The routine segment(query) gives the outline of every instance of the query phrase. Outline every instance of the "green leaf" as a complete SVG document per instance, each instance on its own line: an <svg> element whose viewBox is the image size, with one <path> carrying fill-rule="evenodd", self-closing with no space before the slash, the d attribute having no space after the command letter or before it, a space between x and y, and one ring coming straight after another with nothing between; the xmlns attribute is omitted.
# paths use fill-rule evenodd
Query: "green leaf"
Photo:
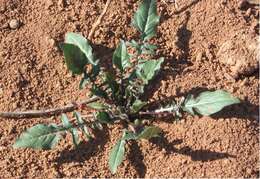
<svg viewBox="0 0 260 179"><path fill-rule="evenodd" d="M140 111L147 103L142 101L138 99L133 103L133 105L131 107L131 113L136 113Z"/></svg>
<svg viewBox="0 0 260 179"><path fill-rule="evenodd" d="M109 165L110 171L113 173L111 174L115 174L117 170L117 168L122 162L124 158L125 148L125 141L126 140L120 139L112 149L112 150L109 156Z"/></svg>
<svg viewBox="0 0 260 179"><path fill-rule="evenodd" d="M150 127L145 127L143 131L139 134L137 138L140 139L145 139L149 140L150 138L157 137L160 135L158 134L162 132L162 131L159 127L153 126L148 126Z"/></svg>
<svg viewBox="0 0 260 179"><path fill-rule="evenodd" d="M28 129L27 130L27 131L21 134L21 135L16 141L13 146L15 148L25 148L44 149L52 149L57 144L60 139L60 136L58 128L55 124L47 125L42 124L38 124L38 125L32 127Z"/></svg>
<svg viewBox="0 0 260 179"><path fill-rule="evenodd" d="M82 74L85 70L85 66L88 62L85 56L81 50L76 46L72 44L69 44L65 43L61 45L61 49L63 50L63 53L65 57L65 62L69 70L73 72L71 73L78 74Z"/></svg>
<svg viewBox="0 0 260 179"><path fill-rule="evenodd" d="M81 116L79 112L75 111L74 113L74 117L76 117L76 119L78 123L78 124L80 127L84 135L87 139L91 139L92 138L87 127L86 128L85 123Z"/></svg>
<svg viewBox="0 0 260 179"><path fill-rule="evenodd" d="M97 61L95 61L92 51L92 49L88 42L89 41L82 36L82 35L75 33L70 32L65 35L65 43L72 44L78 47L85 55L85 56L91 64L96 65L97 63Z"/></svg>
<svg viewBox="0 0 260 179"><path fill-rule="evenodd" d="M111 117L110 116L107 112L105 112L101 111L103 112L97 112L96 117L100 123L111 123L112 121Z"/></svg>
<svg viewBox="0 0 260 179"><path fill-rule="evenodd" d="M70 132L72 136L74 146L78 146L79 142L79 138L77 129L73 127L71 123L70 123L68 118L66 114L62 114L61 118L63 126L70 131Z"/></svg>
<svg viewBox="0 0 260 179"><path fill-rule="evenodd" d="M124 41L122 39L119 45L115 51L113 55L113 64L122 72L123 72L125 68L129 66L129 59L130 57L127 51L126 45Z"/></svg>
<svg viewBox="0 0 260 179"><path fill-rule="evenodd" d="M208 116L217 112L221 110L225 107L230 105L240 103L240 101L238 98L234 97L229 93L225 91L221 90L217 90L213 92L208 91L204 92L203 92L198 96L195 98L194 99L193 95L188 96L184 103L183 110L192 114L194 114L194 110L195 111L200 114L206 116Z"/></svg>
<svg viewBox="0 0 260 179"><path fill-rule="evenodd" d="M143 40L147 40L154 36L156 33L156 28L159 22L159 16L157 15L156 4L156 0L143 0L143 1L135 14L132 23L134 27L138 29L141 33L141 39Z"/></svg>
<svg viewBox="0 0 260 179"><path fill-rule="evenodd" d="M149 80L151 80L156 74L160 69L161 68L161 64L162 64L164 60L165 59L161 58L158 60L150 60L138 65L137 68L138 68L136 72L136 75L145 83L143 84L148 84Z"/></svg>
<svg viewBox="0 0 260 179"><path fill-rule="evenodd" d="M101 103L97 102L94 102L87 104L87 106L93 109L100 110L108 109L108 106L105 105Z"/></svg>
<svg viewBox="0 0 260 179"><path fill-rule="evenodd" d="M124 136L123 134L122 140L133 140L137 139L137 135L134 133L130 131L126 131L128 130L124 131Z"/></svg>

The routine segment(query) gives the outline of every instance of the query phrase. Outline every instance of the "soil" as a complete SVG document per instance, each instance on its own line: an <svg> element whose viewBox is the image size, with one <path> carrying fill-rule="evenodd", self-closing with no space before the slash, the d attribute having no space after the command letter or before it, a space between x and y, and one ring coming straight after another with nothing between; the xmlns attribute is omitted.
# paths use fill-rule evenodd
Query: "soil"
<svg viewBox="0 0 260 179"><path fill-rule="evenodd" d="M102 131L98 132L96 139L91 142L83 142L78 149L74 149L69 135L52 151L40 151L28 149L13 150L11 146L19 135L26 129L38 123L59 122L59 117L32 119L0 119L0 178L21 177L30 178L39 177L171 177L259 177L259 111L259 86L258 59L250 52L250 48L243 48L245 39L256 39L258 35L258 26L259 10L257 6L250 4L243 5L237 0L179 0L177 9L170 1L158 1L158 10L161 16L161 20L157 37L152 40L159 48L157 54L166 58L162 71L155 80L147 95L150 101L154 101L177 98L191 93L195 94L206 89L210 90L221 89L228 91L242 100L241 104L232 106L211 117L185 116L180 121L164 120L156 120L155 124L163 129L164 133L163 137L154 139L150 141L130 142L127 148L127 156L116 174L112 175L108 169L108 155L115 142L121 135L121 126L109 126ZM83 99L88 95L88 90L78 90L80 77L72 76L67 70L58 44L63 41L66 32L79 32L87 36L93 24L101 12L105 2L101 0L51 1L53 0L37 1L0 0L0 111L9 111L50 108L59 106ZM138 4L137 0L117 1L113 0L101 25L96 31L92 43L97 56L105 63L109 61L113 51L120 39L136 39L138 34L130 25L132 15ZM223 50L227 55L226 59L230 59L230 54L236 54L232 49L240 49L243 58L234 58L234 62L225 62L225 56L217 54L226 41L233 41L234 47ZM9 25L12 20L12 29Z"/></svg>

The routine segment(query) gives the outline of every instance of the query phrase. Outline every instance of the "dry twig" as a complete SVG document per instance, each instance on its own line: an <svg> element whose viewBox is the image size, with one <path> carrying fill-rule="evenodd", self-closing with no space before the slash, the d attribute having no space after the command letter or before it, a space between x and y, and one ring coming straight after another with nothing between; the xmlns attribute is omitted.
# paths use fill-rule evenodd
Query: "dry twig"
<svg viewBox="0 0 260 179"><path fill-rule="evenodd" d="M91 40L97 27L99 26L102 21L103 18L107 11L108 7L110 4L111 0L107 0L104 8L102 12L98 18L97 20L92 27L88 36L88 40Z"/></svg>
<svg viewBox="0 0 260 179"><path fill-rule="evenodd" d="M71 112L77 109L78 107L98 100L98 97L95 97L90 99L84 100L74 104L74 103L69 104L65 106L59 108L55 108L44 110L35 110L12 112L0 112L0 117L5 118L13 118L17 119L26 118L34 118L45 117L49 117L61 114L62 113Z"/></svg>

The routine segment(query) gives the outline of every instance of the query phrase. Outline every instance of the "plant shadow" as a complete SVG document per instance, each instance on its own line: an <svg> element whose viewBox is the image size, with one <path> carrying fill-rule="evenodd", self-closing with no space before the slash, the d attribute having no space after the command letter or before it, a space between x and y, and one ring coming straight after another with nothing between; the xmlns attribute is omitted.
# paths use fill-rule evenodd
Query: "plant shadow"
<svg viewBox="0 0 260 179"><path fill-rule="evenodd" d="M103 130L93 131L95 138L86 142L87 141L83 141L77 146L79 147L74 148L71 150L63 150L60 154L54 161L57 162L57 165L60 166L65 163L67 163L76 162L81 163L87 160L101 152L108 140L109 136L109 132L107 127L105 126L104 125Z"/></svg>
<svg viewBox="0 0 260 179"><path fill-rule="evenodd" d="M182 155L186 155L191 157L192 161L200 161L204 162L217 160L225 158L235 158L235 156L227 153L224 153L207 150L194 150L192 149L188 146L186 146L180 149L177 149L174 145L180 144L184 141L179 139L177 140L172 141L174 142L170 142L165 138L167 137L161 136L163 137L154 138L150 140L150 142L156 145L160 150L164 149L168 155L170 154L177 153Z"/></svg>
<svg viewBox="0 0 260 179"><path fill-rule="evenodd" d="M130 141L130 145L129 146L130 150L128 156L129 157L127 157L131 164L135 169L138 175L138 177L143 178L144 178L147 170L147 168L144 162L143 163L144 157L141 150L140 149L139 145L138 147L138 142L136 141Z"/></svg>

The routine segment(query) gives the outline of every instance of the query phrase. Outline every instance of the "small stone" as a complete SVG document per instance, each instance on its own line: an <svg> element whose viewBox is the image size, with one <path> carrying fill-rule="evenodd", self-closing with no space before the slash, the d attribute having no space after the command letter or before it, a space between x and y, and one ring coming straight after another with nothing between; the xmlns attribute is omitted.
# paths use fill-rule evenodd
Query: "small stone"
<svg viewBox="0 0 260 179"><path fill-rule="evenodd" d="M4 94L3 93L3 89L1 87L0 89L0 95Z"/></svg>
<svg viewBox="0 0 260 179"><path fill-rule="evenodd" d="M12 29L16 29L20 27L20 21L16 19L12 19L9 23L9 27Z"/></svg>
<svg viewBox="0 0 260 179"><path fill-rule="evenodd" d="M54 47L55 45L55 40L53 39L49 39L49 43L51 47Z"/></svg>
<svg viewBox="0 0 260 179"><path fill-rule="evenodd" d="M196 57L196 62L201 62L202 61L203 53L202 52L198 52L197 56Z"/></svg>

